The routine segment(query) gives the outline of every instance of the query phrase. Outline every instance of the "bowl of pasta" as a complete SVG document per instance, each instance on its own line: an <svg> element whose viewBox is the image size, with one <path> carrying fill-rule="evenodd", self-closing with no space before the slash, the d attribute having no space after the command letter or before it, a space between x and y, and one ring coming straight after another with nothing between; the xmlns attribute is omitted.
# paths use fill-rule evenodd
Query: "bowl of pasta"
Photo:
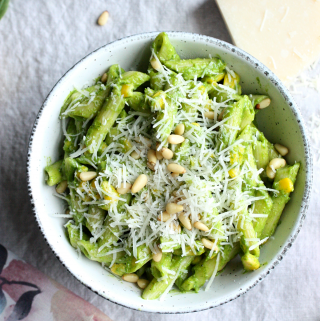
<svg viewBox="0 0 320 321"><path fill-rule="evenodd" d="M137 310L161 313L184 313L204 310L231 301L257 284L279 264L300 230L307 210L312 179L312 166L307 136L299 110L286 88L273 73L253 57L228 43L202 35L180 32L157 33L153 32L128 37L103 46L82 59L61 78L49 94L38 114L30 139L27 165L29 189L36 219L47 242L57 257L74 276L89 288L110 301Z"/></svg>

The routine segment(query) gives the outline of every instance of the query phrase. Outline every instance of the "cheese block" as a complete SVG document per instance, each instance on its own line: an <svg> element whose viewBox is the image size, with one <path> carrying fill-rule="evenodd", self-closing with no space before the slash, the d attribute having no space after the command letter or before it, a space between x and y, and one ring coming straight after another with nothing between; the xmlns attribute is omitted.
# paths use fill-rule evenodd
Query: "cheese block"
<svg viewBox="0 0 320 321"><path fill-rule="evenodd" d="M216 0L235 45L249 53L258 59L274 72L281 80L288 84L302 71L308 67L320 57L320 1L312 0L261 0L257 1L249 0Z"/></svg>

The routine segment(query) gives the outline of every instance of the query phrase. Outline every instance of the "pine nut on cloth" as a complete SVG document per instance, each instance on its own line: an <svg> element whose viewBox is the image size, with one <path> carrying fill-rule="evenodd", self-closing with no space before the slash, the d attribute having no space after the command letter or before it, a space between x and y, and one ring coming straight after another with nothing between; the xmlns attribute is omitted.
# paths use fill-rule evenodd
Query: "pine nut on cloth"
<svg viewBox="0 0 320 321"><path fill-rule="evenodd" d="M37 269L21 260L0 244L0 320L16 320L37 321L68 321L72 320L83 321L87 320L104 321L113 321L98 309L60 284L49 278Z"/></svg>

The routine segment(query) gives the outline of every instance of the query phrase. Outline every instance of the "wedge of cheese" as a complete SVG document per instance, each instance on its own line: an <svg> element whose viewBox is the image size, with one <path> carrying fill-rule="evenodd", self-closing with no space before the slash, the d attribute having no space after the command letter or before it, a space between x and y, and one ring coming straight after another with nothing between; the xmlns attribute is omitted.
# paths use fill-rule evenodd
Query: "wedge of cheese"
<svg viewBox="0 0 320 321"><path fill-rule="evenodd" d="M265 64L269 68L282 80L288 84L302 71L320 58L320 1L312 0L216 0L235 45L249 53Z"/></svg>

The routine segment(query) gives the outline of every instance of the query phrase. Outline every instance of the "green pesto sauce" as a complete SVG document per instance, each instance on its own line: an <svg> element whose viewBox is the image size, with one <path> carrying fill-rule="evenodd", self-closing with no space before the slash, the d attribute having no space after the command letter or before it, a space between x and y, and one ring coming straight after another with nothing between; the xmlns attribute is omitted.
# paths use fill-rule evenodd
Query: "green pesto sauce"
<svg viewBox="0 0 320 321"><path fill-rule="evenodd" d="M174 295L181 294L181 291L176 288L172 288L169 292L170 295Z"/></svg>
<svg viewBox="0 0 320 321"><path fill-rule="evenodd" d="M52 160L51 157L48 157L44 156L44 157L46 160L46 166L48 166L52 164Z"/></svg>
<svg viewBox="0 0 320 321"><path fill-rule="evenodd" d="M262 89L262 87L261 82L259 77L256 77L256 79L261 89Z"/></svg>

